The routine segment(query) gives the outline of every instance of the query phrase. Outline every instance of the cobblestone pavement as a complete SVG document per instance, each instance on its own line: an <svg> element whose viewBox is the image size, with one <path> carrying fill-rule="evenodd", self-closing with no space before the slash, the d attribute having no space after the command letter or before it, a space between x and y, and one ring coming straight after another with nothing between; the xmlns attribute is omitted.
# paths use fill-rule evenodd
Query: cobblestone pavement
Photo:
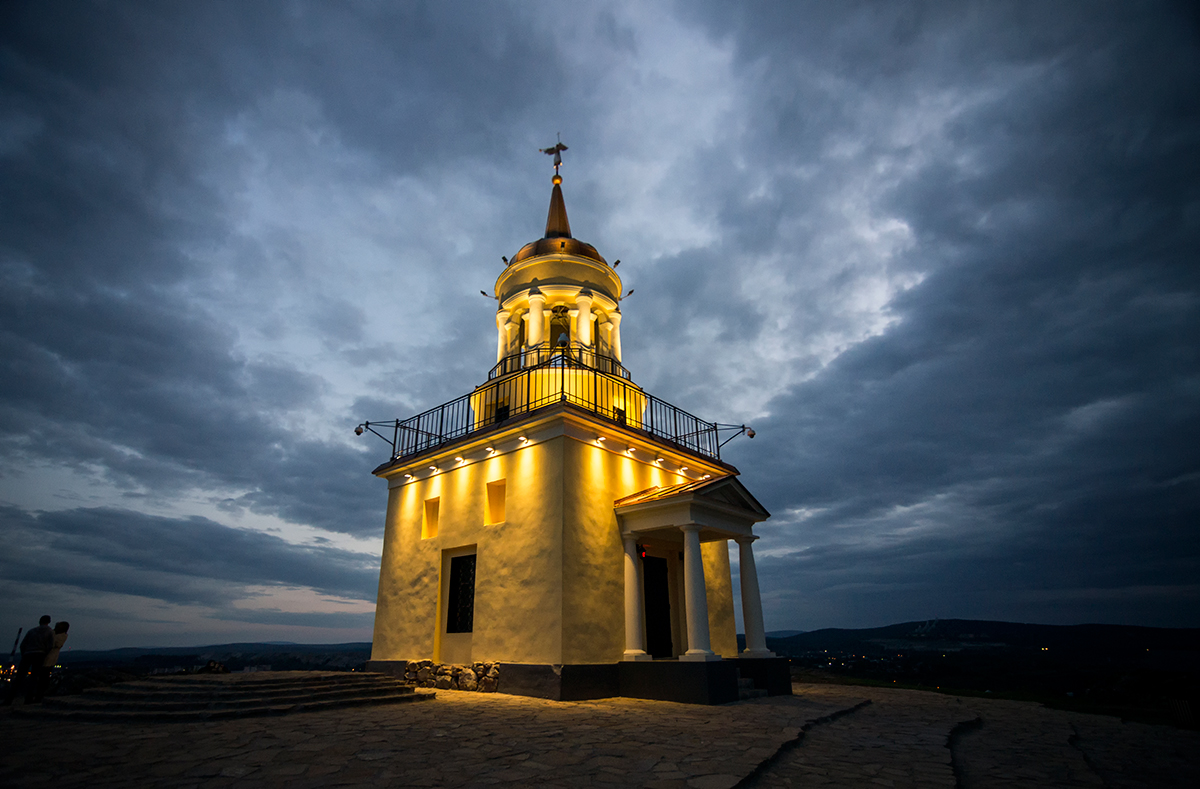
<svg viewBox="0 0 1200 789"><path fill-rule="evenodd" d="M1121 722L1117 719L1051 711L1033 704L959 698L921 692L844 686L796 685L797 695L708 707L629 699L561 703L503 695L442 691L433 703L363 708L208 723L64 723L0 715L0 787L46 787L295 787L522 786L687 788L821 786L955 786L1069 786L1143 787L1200 786L1200 733Z"/></svg>

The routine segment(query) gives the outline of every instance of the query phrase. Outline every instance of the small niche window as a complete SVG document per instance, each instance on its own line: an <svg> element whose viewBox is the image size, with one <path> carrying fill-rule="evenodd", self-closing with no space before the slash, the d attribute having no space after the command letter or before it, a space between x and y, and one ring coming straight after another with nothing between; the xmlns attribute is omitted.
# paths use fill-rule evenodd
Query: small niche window
<svg viewBox="0 0 1200 789"><path fill-rule="evenodd" d="M470 633L473 629L473 610L475 583L476 554L451 557L447 601L447 633Z"/></svg>
<svg viewBox="0 0 1200 789"><path fill-rule="evenodd" d="M509 418L510 410L507 400L496 402L494 414L494 421L496 424L500 424Z"/></svg>
<svg viewBox="0 0 1200 789"><path fill-rule="evenodd" d="M487 483L486 524L497 524L505 522L506 479Z"/></svg>
<svg viewBox="0 0 1200 789"><path fill-rule="evenodd" d="M437 497L425 500L423 518L421 532L421 539L427 539L436 537L438 533L440 497Z"/></svg>

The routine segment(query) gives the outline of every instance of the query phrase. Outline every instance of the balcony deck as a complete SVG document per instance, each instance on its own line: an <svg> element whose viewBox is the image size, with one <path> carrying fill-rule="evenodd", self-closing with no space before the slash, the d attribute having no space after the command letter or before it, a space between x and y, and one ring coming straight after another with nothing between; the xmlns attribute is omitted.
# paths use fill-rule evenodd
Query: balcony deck
<svg viewBox="0 0 1200 789"><path fill-rule="evenodd" d="M494 368L489 381L472 392L405 420L365 423L361 426L392 444L390 463L419 455L484 430L496 428L534 411L561 403L575 406L627 429L631 429L685 451L720 461L719 425L701 419L644 391L628 379L628 372L615 360L566 347L540 357L508 357Z"/></svg>

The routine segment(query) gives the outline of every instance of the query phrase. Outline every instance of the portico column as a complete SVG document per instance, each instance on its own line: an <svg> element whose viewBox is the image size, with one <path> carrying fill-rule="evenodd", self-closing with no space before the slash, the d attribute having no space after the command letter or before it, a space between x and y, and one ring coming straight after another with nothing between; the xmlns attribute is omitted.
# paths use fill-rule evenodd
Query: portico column
<svg viewBox="0 0 1200 789"><path fill-rule="evenodd" d="M614 310L608 314L609 321L612 325L612 330L610 343L612 356L619 362L622 361L620 330L621 314L618 310Z"/></svg>
<svg viewBox="0 0 1200 789"><path fill-rule="evenodd" d="M578 311L577 324L577 336L580 343L586 347L592 345L592 314L591 307L593 299L591 292L585 289L576 296L576 303Z"/></svg>
<svg viewBox="0 0 1200 789"><path fill-rule="evenodd" d="M624 566L625 580L625 648L623 660L632 661L652 660L651 656L644 651L644 615L643 594L635 536L623 536L625 556Z"/></svg>
<svg viewBox="0 0 1200 789"><path fill-rule="evenodd" d="M684 537L684 574L687 622L688 630L688 651L680 656L680 660L695 661L720 660L711 650L705 580L700 540L700 524L691 523L680 526Z"/></svg>
<svg viewBox="0 0 1200 789"><path fill-rule="evenodd" d="M768 650L766 644L761 600L752 545L758 537L754 535L743 535L735 538L739 548L739 571L744 624L746 641L746 648L740 656L750 658L760 658L775 657L774 653Z"/></svg>
<svg viewBox="0 0 1200 789"><path fill-rule="evenodd" d="M497 363L501 362L506 354L508 341L507 323L510 316L510 310L502 310L497 311L496 322L498 335L497 356Z"/></svg>
<svg viewBox="0 0 1200 789"><path fill-rule="evenodd" d="M528 321L526 337L528 346L532 348L540 344L543 340L545 296L534 287L529 294L529 302Z"/></svg>

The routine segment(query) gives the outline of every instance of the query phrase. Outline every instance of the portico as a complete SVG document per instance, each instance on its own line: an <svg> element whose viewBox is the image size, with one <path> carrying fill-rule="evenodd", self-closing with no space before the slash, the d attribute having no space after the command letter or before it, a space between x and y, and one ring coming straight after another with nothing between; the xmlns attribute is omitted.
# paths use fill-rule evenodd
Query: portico
<svg viewBox="0 0 1200 789"><path fill-rule="evenodd" d="M704 563L701 554L701 544L735 540L739 546L743 619L746 633L745 657L760 658L775 657L766 647L760 595L753 555L753 524L767 519L770 515L732 474L642 491L614 502L625 551L625 648L622 660L641 661L654 657L646 651L646 586L638 559L647 552L638 545L652 544L661 548L679 547L683 573L683 595L675 595L686 616L678 618L684 628L685 651L679 650L678 660L707 662L722 659L712 650Z"/></svg>

